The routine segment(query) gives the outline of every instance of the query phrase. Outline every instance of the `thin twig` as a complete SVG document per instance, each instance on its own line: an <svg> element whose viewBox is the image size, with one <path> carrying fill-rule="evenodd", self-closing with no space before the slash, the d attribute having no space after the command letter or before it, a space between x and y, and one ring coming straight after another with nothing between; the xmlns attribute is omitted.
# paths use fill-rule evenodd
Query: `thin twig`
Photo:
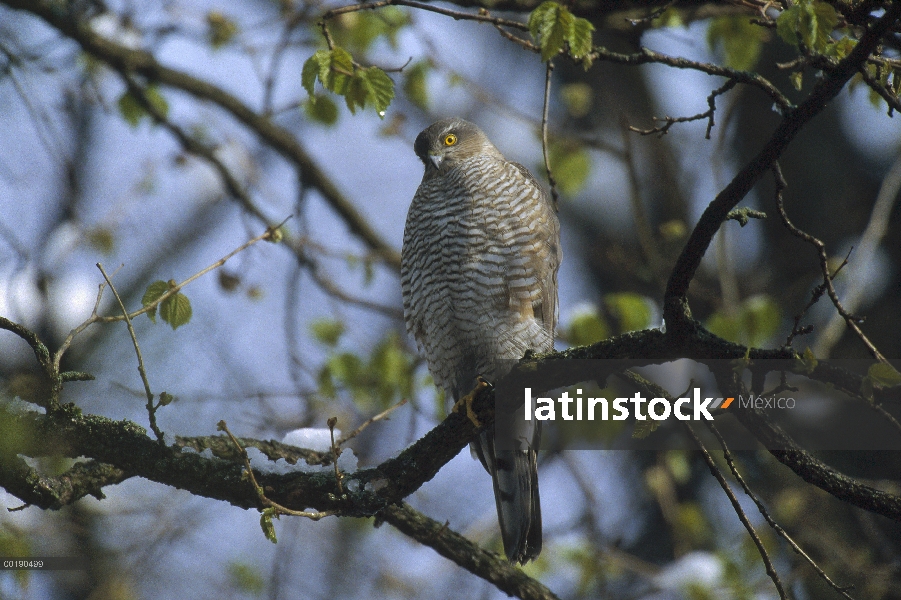
<svg viewBox="0 0 901 600"><path fill-rule="evenodd" d="M262 487L258 483L253 472L247 452L234 435L230 432L225 421L221 419L217 425L217 429L226 433L238 450L242 458L246 472L262 505L273 508L278 512L287 515L308 518L314 521L317 521L325 517L338 514L338 511L296 511L283 506L269 499L265 494Z"/></svg>
<svg viewBox="0 0 901 600"><path fill-rule="evenodd" d="M338 447L335 442L334 431L337 421L337 417L331 417L326 421L330 432L331 446L331 450L333 457L333 464L336 482L339 492L339 496L344 497L344 492L342 482L343 477L338 466L338 458L339 456Z"/></svg>
<svg viewBox="0 0 901 600"><path fill-rule="evenodd" d="M652 21L659 17L677 2L675 0L671 0L663 5L655 9L645 16L637 19L625 18L624 20L634 26L642 25L645 24L650 25Z"/></svg>
<svg viewBox="0 0 901 600"><path fill-rule="evenodd" d="M133 325L123 301L111 281L102 264L98 262L96 265L102 274L106 282L117 301L121 310L134 346L138 361L138 368L144 387L147 399L147 407L149 418L150 426L160 443L164 444L164 435L159 428L156 421L155 413L157 407L154 406L154 396L151 390L142 355Z"/></svg>
<svg viewBox="0 0 901 600"><path fill-rule="evenodd" d="M623 142L623 161L626 167L629 181L629 195L636 235L640 246L650 269L655 276L662 274L662 260L659 250L659 241L652 230L641 196L640 178L636 166L631 137L628 132L634 129L629 126L625 112L620 117L621 135Z"/></svg>
<svg viewBox="0 0 901 600"><path fill-rule="evenodd" d="M412 0L382 0L382 1L349 5L330 10L323 14L322 21L328 20L342 14L364 10L372 10L390 6L406 6L451 17L457 20L470 20L489 23L512 28L528 32L528 26L521 22L495 17L483 13L475 14L447 9Z"/></svg>
<svg viewBox="0 0 901 600"><path fill-rule="evenodd" d="M735 479L741 486L748 497L754 502L761 514L773 530L789 544L795 552L803 558L815 571L821 577L834 589L848 600L855 600L846 592L855 586L841 586L835 583L816 563L789 535L771 516L759 498L755 495L739 472L724 438L712 422L706 422L707 426L717 439L721 446L724 457Z"/></svg>
<svg viewBox="0 0 901 600"><path fill-rule="evenodd" d="M259 241L273 239L279 229L290 217L289 217L277 225L268 227L264 233L246 242L214 263L184 280L170 287L167 292L142 308L128 314L127 317L132 319L155 308L164 301L177 293L183 288L192 282L213 270L222 266L226 261ZM122 320L126 317L120 316L107 316L96 319L100 322L113 322Z"/></svg>
<svg viewBox="0 0 901 600"><path fill-rule="evenodd" d="M781 600L789 600L777 572L759 536L747 517L727 481L711 456L688 422L681 422L699 450L711 473L715 477L726 494L741 522L749 533L761 556L765 566L766 573L774 583ZM632 371L626 371L620 376L639 386L655 396L665 398L672 403L673 399L664 388L646 379Z"/></svg>
<svg viewBox="0 0 901 600"><path fill-rule="evenodd" d="M629 126L630 130L641 135L646 135L657 134L659 138L667 134L669 130L674 124L690 122L706 119L708 120L705 136L705 139L711 139L711 131L715 124L715 115L716 107L715 103L716 97L725 93L733 88L738 83L737 79L731 78L722 86L714 90L707 98L708 106L708 110L702 113L687 117L652 117L655 122L664 122L664 125L647 129L640 129L635 127Z"/></svg>
<svg viewBox="0 0 901 600"><path fill-rule="evenodd" d="M894 110L901 112L901 100L871 75L865 68L861 68L859 72L865 82L869 87L883 98L888 106L888 116L892 118ZM896 71L894 78L898 76Z"/></svg>
<svg viewBox="0 0 901 600"><path fill-rule="evenodd" d="M865 283L879 247L892 226L892 216L901 188L901 153L899 153L883 180L872 208L868 222L856 246L855 257L855 269L849 275L843 296L843 303L847 311L854 313L859 306L864 295L869 291ZM838 341L844 328L841 316L834 313L829 321L818 335L813 347L816 356L825 356Z"/></svg>
<svg viewBox="0 0 901 600"><path fill-rule="evenodd" d="M764 563L767 574L773 582L781 600L789 600L776 570L758 534L744 512L734 493L720 470L700 439L696 434L689 423L683 422L685 428L699 450L711 473L717 480L724 491L743 525L747 530L759 552Z"/></svg>
<svg viewBox="0 0 901 600"><path fill-rule="evenodd" d="M862 319L847 312L840 301L833 284L834 275L830 272L825 244L817 238L795 227L789 219L784 207L782 192L787 185L782 174L778 161L774 161L771 167L776 184L776 192L775 199L778 211L786 228L795 236L814 246L818 252L823 280L828 295L836 309L850 328L864 344L873 357L882 363L887 363L886 359L857 325Z"/></svg>
<svg viewBox="0 0 901 600"><path fill-rule="evenodd" d="M395 410L406 404L408 400L404 398L394 405L382 412L366 420L357 428L348 434L339 438L336 443L338 447L357 436L365 429L372 424L378 421L385 419Z"/></svg>
<svg viewBox="0 0 901 600"><path fill-rule="evenodd" d="M261 240L272 239L276 232L288 219L278 225L267 229L264 233L250 240L225 256L215 263L171 288L164 294L143 308L123 316L119 315L105 316L99 316L98 311L106 283L99 284L98 294L90 317L72 330L70 332L52 357L51 366L58 374L62 358L73 342L76 336L95 323L108 323L134 318L153 309L187 285L203 275L223 265L230 258Z"/></svg>
<svg viewBox="0 0 901 600"><path fill-rule="evenodd" d="M540 47L526 39L515 35L512 33L506 30L499 24L495 23L494 25L501 36L508 40L521 46L525 49L532 52L539 53L540 51ZM479 13L489 15L488 11L482 8Z"/></svg>
<svg viewBox="0 0 901 600"><path fill-rule="evenodd" d="M553 176L549 158L548 137L548 119L552 74L554 68L552 60L548 60L546 64L546 70L544 98L541 127L543 156L544 160L551 192L552 200L555 211L558 210L559 196L556 186L556 182Z"/></svg>

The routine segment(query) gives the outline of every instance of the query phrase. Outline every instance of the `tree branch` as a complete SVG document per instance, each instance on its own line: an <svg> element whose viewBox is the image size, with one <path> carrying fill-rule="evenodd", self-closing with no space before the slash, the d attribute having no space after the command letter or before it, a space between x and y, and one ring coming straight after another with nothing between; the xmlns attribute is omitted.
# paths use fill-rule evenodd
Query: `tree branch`
<svg viewBox="0 0 901 600"><path fill-rule="evenodd" d="M447 523L442 524L419 513L405 503L385 507L377 516L406 535L432 548L441 555L480 577L490 582L503 592L524 599L556 599L557 597L545 586L505 560L500 555L485 550L449 528Z"/></svg>
<svg viewBox="0 0 901 600"><path fill-rule="evenodd" d="M884 36L901 15L901 3L892 3L874 25L864 33L852 52L833 69L827 72L803 103L787 113L764 147L733 179L707 207L678 258L668 282L664 298L664 317L668 327L677 332L693 326L686 295L689 286L713 237L728 214L749 192L774 161L778 159L801 128L821 112L865 62Z"/></svg>
<svg viewBox="0 0 901 600"><path fill-rule="evenodd" d="M235 96L217 86L179 70L163 66L150 52L129 48L96 34L88 24L70 13L64 8L48 0L0 0L4 5L38 16L65 36L77 42L83 50L120 72L141 74L149 80L181 90L199 99L211 102L222 108L253 131L263 140L293 164L306 184L319 190L327 202L342 218L354 234L360 238L392 268L399 269L400 260L399 253L378 234L350 201L315 163L290 132L272 122L268 116L255 111Z"/></svg>

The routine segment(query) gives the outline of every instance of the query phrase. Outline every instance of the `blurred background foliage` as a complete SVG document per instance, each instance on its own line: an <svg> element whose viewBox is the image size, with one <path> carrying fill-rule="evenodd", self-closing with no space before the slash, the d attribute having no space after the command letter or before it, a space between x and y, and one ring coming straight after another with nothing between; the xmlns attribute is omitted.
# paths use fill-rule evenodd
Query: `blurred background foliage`
<svg viewBox="0 0 901 600"><path fill-rule="evenodd" d="M405 398L409 403L353 440L363 465L374 465L408 445L445 415L445 407L403 327L396 264L360 239L320 185L221 106L151 79L138 95L112 69L35 16L0 3L0 314L31 328L53 347L91 314L103 262L130 309L137 309L155 281L183 280L288 216L283 245L257 244L183 290L192 313L177 330L141 316L135 323L153 389L175 395L157 416L167 435L211 435L222 418L241 436L277 439L297 427L321 427L333 415L345 432ZM481 24L399 6L341 14L328 21L329 44L318 19L338 3L256 0L235 4L187 0L161 3L66 2L69 17L123 47L146 49L164 64L222 88L289 133L388 246L399 250L406 209L422 174L411 144L420 130L439 117L460 115L481 125L502 151L546 181L539 136L545 72L541 59ZM660 326L662 292L672 264L704 207L768 138L779 118L771 97L741 85L718 97L712 139L705 139L707 119L673 125L664 136L631 132L661 125L652 118L701 114L722 79L660 65L578 64L559 59L552 80L549 156L559 188L565 260L560 276L559 348L590 343L628 331ZM0 598L389 598L504 597L503 593L385 526L375 530L367 519L279 520L277 546L264 540L257 515L145 481L130 480L109 490L103 502L88 498L55 513L29 509L0 514L0 556L88 554L93 568L87 573L0 572ZM756 549L696 451L567 451L555 441L540 460L546 550L526 570L564 598L776 598ZM849 310L865 316L864 331L888 358L901 351L901 230L897 203L900 126L879 96L857 81L797 137L782 160L787 211L797 226L824 241L835 266L849 258L835 282ZM642 3L587 1L571 8L593 26L593 44L629 54L644 46L672 55L758 72L796 102L816 84L816 69L793 62L800 47L839 59L851 49L854 31L842 24L830 2L797 0L766 28L749 3L678 2L656 11ZM693 315L719 336L753 347L781 346L821 278L815 250L787 233L774 209L772 183L767 178L742 203L768 216L723 226L689 292ZM762 451L737 453L740 468L773 515L826 572L858 599L901 598L901 533L898 524L848 506L805 483ZM146 423L142 388L124 326L94 326L77 336L63 367L96 374L95 383L68 383L64 398L89 412ZM500 549L489 477L464 452L408 501L486 547ZM748 498L740 498L793 598L840 598L767 526ZM845 330L827 301L819 301L802 320L815 329L794 342L821 357L862 358L866 348ZM33 356L21 340L1 332L0 375L4 400L39 396ZM901 462L895 454L870 452L831 457L851 473L898 494ZM591 29L561 18L559 5L532 23L542 46L580 48ZM210 161L189 152L160 116L205 148L247 193L239 202ZM535 4L507 1L502 16L525 23ZM595 426L582 434L604 441L619 431ZM872 72L897 93L898 71ZM19 434L0 420L0 444ZM0 490L7 509L21 503ZM114 310L107 292L99 310Z"/></svg>

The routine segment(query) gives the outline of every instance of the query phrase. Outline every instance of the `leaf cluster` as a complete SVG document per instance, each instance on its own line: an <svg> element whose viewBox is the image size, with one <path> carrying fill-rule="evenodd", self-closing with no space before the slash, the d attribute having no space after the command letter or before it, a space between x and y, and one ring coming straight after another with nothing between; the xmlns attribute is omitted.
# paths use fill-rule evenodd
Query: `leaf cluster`
<svg viewBox="0 0 901 600"><path fill-rule="evenodd" d="M568 46L569 54L575 59L584 59L592 49L592 33L596 28L586 19L575 17L565 6L549 0L539 5L530 15L528 22L529 31L532 36L539 44L542 60L548 61L564 50L564 45ZM590 67L590 61L585 61L585 68Z"/></svg>
<svg viewBox="0 0 901 600"><path fill-rule="evenodd" d="M305 62L302 71L302 85L311 98L315 98L315 84L317 80L328 90L344 98L347 106L351 113L355 113L357 108L364 108L368 105L373 106L380 117L384 117L386 109L394 97L394 81L379 67L361 67L356 64L348 51L337 46L330 50L319 50Z"/></svg>
<svg viewBox="0 0 901 600"><path fill-rule="evenodd" d="M188 323L192 316L192 309L190 301L183 293L178 292L163 300L158 306L161 319L175 329ZM158 280L149 285L142 298L143 307L151 306L172 289L176 284L173 280L167 281ZM149 318L155 323L157 307L153 306L147 313Z"/></svg>

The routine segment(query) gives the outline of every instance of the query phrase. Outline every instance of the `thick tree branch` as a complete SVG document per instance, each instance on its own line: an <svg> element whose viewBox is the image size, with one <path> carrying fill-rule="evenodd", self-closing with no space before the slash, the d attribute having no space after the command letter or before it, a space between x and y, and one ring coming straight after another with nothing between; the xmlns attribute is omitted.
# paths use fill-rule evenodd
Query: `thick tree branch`
<svg viewBox="0 0 901 600"><path fill-rule="evenodd" d="M21 432L16 447L4 450L5 454L33 456L62 455L72 457L85 456L117 467L127 476L139 476L244 508L260 508L254 491L241 476L241 465L233 460L208 460L194 453L182 453L182 446L215 447L209 438L200 438L194 443L182 438L176 446L162 446L147 436L144 429L133 423L84 414L69 404L48 415L29 413L6 417L3 430ZM345 516L365 516L374 514L414 492L431 478L473 438L477 430L467 417L454 413L399 455L378 466L346 475L343 487L353 490L342 497L333 474L300 472L284 475L257 473L257 478L271 500L291 508L336 511ZM646 364L659 364L687 356L701 360L751 357L751 369L798 370L791 350L751 350L713 336L703 330L690 339L670 336L654 329L626 334L588 346L550 354L524 361L511 376L527 378L538 367L554 367L553 377L543 377L542 381L555 386L575 384L584 379L584 370L567 368L576 359L598 359L598 379L616 370ZM862 378L821 361L809 376L851 393L860 389ZM487 425L493 422L493 394L489 391L479 396L473 406L480 421ZM35 490L19 497L45 508L59 507L59 500L44 498ZM890 502L872 504L878 514L901 519L901 512L895 513ZM874 390L876 402L897 399L898 390ZM284 450L269 442L267 455L279 455ZM766 430L755 430L765 446L771 441ZM3 479L0 484L22 490L22 484ZM229 456L227 448L215 451L218 456ZM862 492L862 488L853 488L850 498ZM243 440L245 445L260 445ZM14 472L6 474L18 480Z"/></svg>

